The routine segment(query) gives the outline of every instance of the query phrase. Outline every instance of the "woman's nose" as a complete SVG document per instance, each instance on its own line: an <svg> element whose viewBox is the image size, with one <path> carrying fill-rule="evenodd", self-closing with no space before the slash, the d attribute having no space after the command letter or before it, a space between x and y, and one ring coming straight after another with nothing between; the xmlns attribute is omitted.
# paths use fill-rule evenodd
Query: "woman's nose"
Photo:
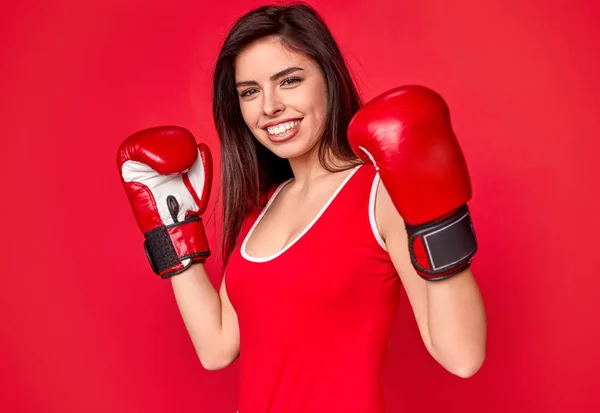
<svg viewBox="0 0 600 413"><path fill-rule="evenodd" d="M264 97L263 106L263 110L265 115L272 116L283 111L285 109L285 105L276 92L268 92L270 93L265 92Z"/></svg>

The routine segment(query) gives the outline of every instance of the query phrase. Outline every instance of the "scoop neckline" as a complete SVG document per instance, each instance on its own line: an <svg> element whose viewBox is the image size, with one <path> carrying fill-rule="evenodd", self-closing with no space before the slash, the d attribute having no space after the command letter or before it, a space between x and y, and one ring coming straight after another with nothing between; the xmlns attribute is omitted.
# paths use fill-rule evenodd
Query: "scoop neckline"
<svg viewBox="0 0 600 413"><path fill-rule="evenodd" d="M313 227L335 199L340 192L363 164L353 167L353 169L338 186L325 204L313 219L302 232L297 235L294 239L279 251L269 256L263 257L256 257L249 255L246 251L246 246L255 229L259 224L273 202L286 185L294 179L292 178L280 184L269 200L264 208L259 215L246 235L240 249L241 254L244 259L251 262L262 263L271 261L279 257L294 245Z"/></svg>

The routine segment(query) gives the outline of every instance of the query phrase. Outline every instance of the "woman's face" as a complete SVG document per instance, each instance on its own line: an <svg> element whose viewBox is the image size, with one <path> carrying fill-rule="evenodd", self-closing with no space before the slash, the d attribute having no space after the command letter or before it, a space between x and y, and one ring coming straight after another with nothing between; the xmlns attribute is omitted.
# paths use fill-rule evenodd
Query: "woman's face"
<svg viewBox="0 0 600 413"><path fill-rule="evenodd" d="M305 55L288 49L276 38L267 38L256 41L245 48L238 56L235 63L235 77L240 107L245 123L260 142L279 157L289 159L304 155L311 151L319 140L324 127L327 115L327 87L325 79L318 65Z"/></svg>

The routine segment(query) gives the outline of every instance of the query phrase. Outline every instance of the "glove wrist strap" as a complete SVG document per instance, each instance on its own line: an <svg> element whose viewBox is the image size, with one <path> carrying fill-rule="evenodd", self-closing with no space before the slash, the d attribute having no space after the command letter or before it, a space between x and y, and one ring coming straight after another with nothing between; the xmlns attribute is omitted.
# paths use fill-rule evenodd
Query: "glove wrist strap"
<svg viewBox="0 0 600 413"><path fill-rule="evenodd" d="M467 205L463 205L453 214L441 220L428 224L413 226L406 224L409 240L409 247L412 264L422 278L431 281L442 280L458 273L468 268L471 264L471 260L477 249L477 243L469 211Z"/></svg>
<svg viewBox="0 0 600 413"><path fill-rule="evenodd" d="M202 220L198 215L190 215L185 221L171 225L158 227L146 233L144 245L145 251L153 272L165 279L177 274L188 268L192 264L198 262L204 262L210 255L210 251Z"/></svg>

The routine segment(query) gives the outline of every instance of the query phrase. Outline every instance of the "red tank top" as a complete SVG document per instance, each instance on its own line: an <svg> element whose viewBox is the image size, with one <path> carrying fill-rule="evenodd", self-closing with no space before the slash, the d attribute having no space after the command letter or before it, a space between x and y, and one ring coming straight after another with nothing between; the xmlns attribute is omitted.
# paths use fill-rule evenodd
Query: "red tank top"
<svg viewBox="0 0 600 413"><path fill-rule="evenodd" d="M374 217L374 200L379 177L371 165L363 165L354 169L342 183L321 211L303 233L276 255L266 258L254 258L245 253L245 245L252 231L285 184L279 186L263 210L251 214L245 222L238 245L231 257L226 270L226 288L238 317L240 332L240 359L241 389L239 413L318 413L322 412L367 413L380 413L384 412L381 381L381 371L399 301L400 280L376 228Z"/></svg>

